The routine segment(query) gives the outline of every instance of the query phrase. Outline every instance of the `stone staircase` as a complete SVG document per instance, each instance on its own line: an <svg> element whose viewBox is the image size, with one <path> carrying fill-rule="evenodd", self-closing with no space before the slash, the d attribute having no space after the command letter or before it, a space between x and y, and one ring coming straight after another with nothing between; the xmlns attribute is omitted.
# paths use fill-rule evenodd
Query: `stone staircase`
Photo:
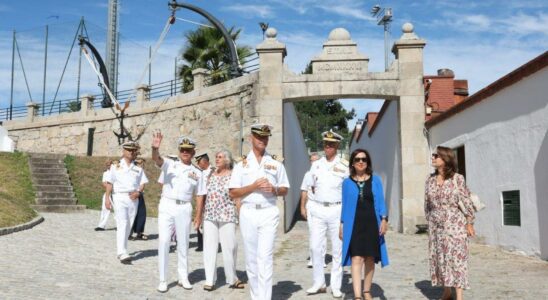
<svg viewBox="0 0 548 300"><path fill-rule="evenodd" d="M54 154L29 153L29 161L30 169L33 185L36 191L36 205L31 206L37 211L56 212L73 212L85 210L85 205L76 205L77 201L63 160L66 155Z"/></svg>

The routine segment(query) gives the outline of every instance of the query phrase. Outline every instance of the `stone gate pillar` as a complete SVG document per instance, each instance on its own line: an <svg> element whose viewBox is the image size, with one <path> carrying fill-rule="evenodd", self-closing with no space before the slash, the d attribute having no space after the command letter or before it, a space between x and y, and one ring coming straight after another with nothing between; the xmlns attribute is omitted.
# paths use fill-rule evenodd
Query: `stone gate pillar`
<svg viewBox="0 0 548 300"><path fill-rule="evenodd" d="M270 123L274 127L267 150L271 153L282 157L283 153L283 92L282 88L283 68L283 61L286 54L286 49L285 44L281 43L277 40L277 31L273 28L269 28L265 33L266 38L262 43L257 46L256 51L259 57L259 75L258 90L256 100L256 109L259 123ZM279 231L283 233L285 220L285 208L282 201L277 201L280 212L280 222ZM247 125L244 133L250 132ZM293 186L290 188L299 188Z"/></svg>
<svg viewBox="0 0 548 300"><path fill-rule="evenodd" d="M286 49L285 44L281 43L276 39L277 31L273 28L269 28L265 33L266 39L256 47L259 58L259 90L257 94L257 112L260 117L259 122L264 123L268 123L274 126L273 135L269 142L268 148L273 154L282 155L283 147L283 141L282 137L283 131L283 104L282 99L283 93L282 88L283 66L283 61L286 54Z"/></svg>
<svg viewBox="0 0 548 300"><path fill-rule="evenodd" d="M399 73L399 92L400 98L398 102L400 151L401 163L401 193L402 225L404 233L412 233L416 231L416 224L425 223L423 206L424 200L424 184L428 171L429 150L426 138L423 132L425 120L423 74L423 49L426 42L413 33L413 24L407 23L402 26L403 35L394 45L392 50L396 56Z"/></svg>

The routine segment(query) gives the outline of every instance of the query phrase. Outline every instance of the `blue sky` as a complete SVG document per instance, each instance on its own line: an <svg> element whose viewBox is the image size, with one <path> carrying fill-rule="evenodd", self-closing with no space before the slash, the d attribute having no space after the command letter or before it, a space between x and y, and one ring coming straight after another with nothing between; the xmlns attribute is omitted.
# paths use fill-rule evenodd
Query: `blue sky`
<svg viewBox="0 0 548 300"><path fill-rule="evenodd" d="M301 72L309 61L318 54L330 31L338 27L346 28L358 44L360 51L370 57L370 71L377 72L384 70L384 52L383 30L368 13L374 4L393 8L394 20L391 30L392 42L401 36L401 25L406 22L414 23L416 34L428 41L424 52L425 74L435 74L438 68L451 68L458 79L468 79L471 92L475 92L548 49L548 3L542 0L476 1L425 0L421 1L297 0L233 1L222 0L208 1L191 0L186 2L204 8L226 24L243 29L239 43L254 47L262 41L262 33L257 22L266 22L278 30L278 39L287 45L286 63L293 72ZM46 101L53 99L80 16L85 18L90 37L99 50L104 54L107 22L107 0L81 1L55 0L32 0L22 1L0 0L0 108L8 107L10 98L12 30L18 30L17 38L33 101L41 102L43 69L44 26L49 23L50 31L46 93ZM121 0L119 90L133 88L143 69L149 46L155 43L170 13L167 7L167 0ZM171 29L152 66L152 83L172 79L176 55L184 45L183 34L197 25L178 20ZM75 98L78 57L75 49L60 87L58 99ZM21 67L16 54L14 103L21 106L30 98L24 83ZM381 101L343 100L344 107L356 109L361 119L368 110L378 110ZM97 80L84 62L81 93L98 93ZM190 11L182 10L177 13L178 17L203 23L201 16Z"/></svg>

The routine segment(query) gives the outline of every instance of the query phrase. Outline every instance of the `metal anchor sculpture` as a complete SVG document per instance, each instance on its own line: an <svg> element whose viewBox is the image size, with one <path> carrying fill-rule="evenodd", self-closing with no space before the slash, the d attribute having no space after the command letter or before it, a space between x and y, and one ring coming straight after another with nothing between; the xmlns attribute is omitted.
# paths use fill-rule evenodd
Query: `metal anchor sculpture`
<svg viewBox="0 0 548 300"><path fill-rule="evenodd" d="M129 107L130 102L125 102L124 106L122 109L119 104L116 104L116 109L120 111L120 114L116 114L118 121L119 119L120 125L120 133L118 133L114 131L113 132L118 139L119 146L120 145L124 143L126 138L129 138L129 140L133 140L131 136L131 133L125 128L123 124L124 118L128 114L125 114L125 110Z"/></svg>

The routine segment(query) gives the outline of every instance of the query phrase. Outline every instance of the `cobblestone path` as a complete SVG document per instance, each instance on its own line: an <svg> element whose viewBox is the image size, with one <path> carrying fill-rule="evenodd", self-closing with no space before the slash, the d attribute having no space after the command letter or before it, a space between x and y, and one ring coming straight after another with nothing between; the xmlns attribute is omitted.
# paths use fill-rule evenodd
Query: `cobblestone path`
<svg viewBox="0 0 548 300"><path fill-rule="evenodd" d="M218 255L218 278L216 290L212 292L203 292L204 273L202 267L202 254L194 251L196 239L191 237L190 262L190 280L194 285L194 290L188 291L176 286L176 253L170 253L169 273L170 289L164 295L155 291L158 283L157 258L157 221L154 217L147 220L146 231L152 239L146 241L130 241L128 250L134 257L133 265L123 265L116 261L114 219L109 220L108 230L103 232L93 231L99 216L98 211L87 211L83 213L65 214L43 213L45 221L32 229L0 237L0 299L239 299L249 299L249 290L231 290L225 283L222 267L222 255ZM466 299L548 299L548 262L505 252L495 248L473 244L471 264L471 289L465 292ZM372 292L375 299L438 299L441 295L441 289L430 287L427 263L427 240L425 235L404 235L391 232L387 237L391 265L384 269L377 268ZM332 299L329 288L327 294L306 297L305 290L312 285L312 270L306 267L308 241L306 224L300 221L289 234L278 236L275 255L273 299ZM342 290L347 300L353 297L349 270L345 270ZM243 247L240 240L237 268L240 279L246 279L244 270Z"/></svg>

